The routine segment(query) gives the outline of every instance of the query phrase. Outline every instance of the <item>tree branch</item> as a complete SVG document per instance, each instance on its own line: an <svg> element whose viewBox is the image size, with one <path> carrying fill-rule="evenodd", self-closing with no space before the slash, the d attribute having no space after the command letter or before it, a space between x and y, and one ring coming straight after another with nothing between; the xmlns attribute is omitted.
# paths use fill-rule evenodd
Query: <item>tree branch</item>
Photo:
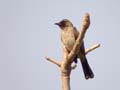
<svg viewBox="0 0 120 90"><path fill-rule="evenodd" d="M87 13L84 18L81 32L80 32L78 37L73 47L72 51L68 54L68 53L65 49L64 47L64 55L68 55L66 56L65 57L61 65L62 80L62 90L70 90L70 74L72 69L71 65L73 61L73 59L77 53L79 49L79 48L81 45L83 39L86 31L90 24L89 14Z"/></svg>
<svg viewBox="0 0 120 90"><path fill-rule="evenodd" d="M72 50L68 56L69 63L70 61L72 64L73 61L74 56L75 58L76 53L78 53L79 47L80 47L85 34L85 33L87 30L90 24L90 20L89 15L90 14L86 13L83 21L82 28L81 32L80 32L78 37L74 45Z"/></svg>
<svg viewBox="0 0 120 90"><path fill-rule="evenodd" d="M61 62L58 61L54 59L48 57L44 57L47 58L45 59L55 64L60 67L61 67Z"/></svg>
<svg viewBox="0 0 120 90"><path fill-rule="evenodd" d="M87 54L92 51L101 46L99 45L101 44L96 44L90 47L91 48L86 49L85 54Z"/></svg>
<svg viewBox="0 0 120 90"><path fill-rule="evenodd" d="M63 53L64 51L63 57L63 61L61 62L57 61L57 60L46 57L47 60L55 64L60 67L61 72L62 86L62 90L70 90L70 78L71 70L75 68L76 66L77 65L72 66L73 59L78 52L79 49L81 45L86 32L90 24L90 18L88 13L86 13L84 18L81 30L81 32L80 32L78 37L75 43L71 52L69 54L65 47L63 47ZM87 49L86 50L86 54L87 54L91 51L99 47L100 45L101 44L97 44Z"/></svg>

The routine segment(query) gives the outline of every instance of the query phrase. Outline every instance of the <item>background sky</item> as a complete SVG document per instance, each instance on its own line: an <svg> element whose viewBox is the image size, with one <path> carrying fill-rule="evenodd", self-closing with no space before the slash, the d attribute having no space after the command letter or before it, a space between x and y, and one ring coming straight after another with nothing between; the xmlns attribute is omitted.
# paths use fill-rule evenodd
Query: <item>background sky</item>
<svg viewBox="0 0 120 90"><path fill-rule="evenodd" d="M0 0L0 90L61 90L61 80L59 68L53 64L45 60L44 56L49 56L58 60L62 60L62 51L60 37L60 30L54 23L66 18L72 21L74 25L80 30L84 14L87 12L90 13L91 24L86 34L85 40L85 44L86 48L97 43L101 43L101 47L92 52L87 55L88 61L95 74L95 78L91 80L85 80L82 69L80 63L79 63L77 68L72 72L71 77L71 90L120 90L120 60L120 39L120 1L118 0Z"/></svg>

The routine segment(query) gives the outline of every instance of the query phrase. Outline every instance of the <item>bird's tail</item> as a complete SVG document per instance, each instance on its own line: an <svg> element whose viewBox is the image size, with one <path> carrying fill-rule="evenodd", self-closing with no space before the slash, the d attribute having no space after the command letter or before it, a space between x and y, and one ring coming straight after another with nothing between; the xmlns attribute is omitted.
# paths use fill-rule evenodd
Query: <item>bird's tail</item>
<svg viewBox="0 0 120 90"><path fill-rule="evenodd" d="M84 74L86 79L93 78L94 78L94 74L91 69L85 56L81 58L81 62Z"/></svg>

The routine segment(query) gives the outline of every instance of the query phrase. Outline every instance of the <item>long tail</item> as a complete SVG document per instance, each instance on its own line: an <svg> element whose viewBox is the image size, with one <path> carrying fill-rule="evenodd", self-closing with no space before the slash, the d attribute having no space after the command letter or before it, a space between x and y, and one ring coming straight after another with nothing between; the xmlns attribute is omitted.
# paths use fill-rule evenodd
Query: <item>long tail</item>
<svg viewBox="0 0 120 90"><path fill-rule="evenodd" d="M82 59L81 57L81 62L84 74L86 79L93 78L94 78L94 74L91 69L86 58L87 57L83 57Z"/></svg>

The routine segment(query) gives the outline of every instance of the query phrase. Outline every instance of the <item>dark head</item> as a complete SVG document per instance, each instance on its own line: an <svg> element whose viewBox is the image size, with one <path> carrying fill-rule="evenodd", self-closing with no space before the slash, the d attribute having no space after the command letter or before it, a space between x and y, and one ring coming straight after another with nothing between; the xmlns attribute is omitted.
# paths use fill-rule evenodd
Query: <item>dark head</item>
<svg viewBox="0 0 120 90"><path fill-rule="evenodd" d="M72 27L73 25L68 19L64 19L58 23L55 23L55 25L57 25L62 29L66 28L67 27Z"/></svg>

